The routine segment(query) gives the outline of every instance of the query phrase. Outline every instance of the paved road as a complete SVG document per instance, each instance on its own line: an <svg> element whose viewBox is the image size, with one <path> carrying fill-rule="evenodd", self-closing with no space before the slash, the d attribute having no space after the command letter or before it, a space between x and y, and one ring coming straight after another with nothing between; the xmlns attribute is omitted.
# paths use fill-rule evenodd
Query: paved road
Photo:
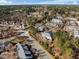
<svg viewBox="0 0 79 59"><path fill-rule="evenodd" d="M41 57L41 59L55 59L51 56L53 55L51 55L38 43L35 39L33 42L33 46L39 50L41 50L45 52L45 56Z"/></svg>
<svg viewBox="0 0 79 59"><path fill-rule="evenodd" d="M0 42L4 43L5 42L10 41L16 38L15 36L13 37L12 37L5 39L1 39Z"/></svg>
<svg viewBox="0 0 79 59"><path fill-rule="evenodd" d="M31 43L27 43L30 44L34 47L32 48L36 48L38 50L42 50L40 51L45 52L44 55L44 56L38 58L41 59L54 59L52 55L40 45L38 41L37 41L28 34L28 31L24 31L25 33L24 37L25 35L29 36L30 39L34 41ZM42 52L41 54L43 54Z"/></svg>

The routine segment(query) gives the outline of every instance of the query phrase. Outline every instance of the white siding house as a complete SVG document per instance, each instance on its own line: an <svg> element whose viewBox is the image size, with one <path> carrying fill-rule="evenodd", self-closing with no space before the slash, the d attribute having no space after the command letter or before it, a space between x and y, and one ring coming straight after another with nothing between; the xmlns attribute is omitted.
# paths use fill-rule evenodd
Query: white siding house
<svg viewBox="0 0 79 59"><path fill-rule="evenodd" d="M60 19L52 19L51 22L57 24L62 23L62 20Z"/></svg>
<svg viewBox="0 0 79 59"><path fill-rule="evenodd" d="M39 28L38 26L38 31L43 31L45 27L46 26L40 26Z"/></svg>
<svg viewBox="0 0 79 59"><path fill-rule="evenodd" d="M77 23L78 25L77 18L67 17L66 19L68 20L65 27L66 27L67 31L68 31L73 34L74 38L79 37L79 29Z"/></svg>
<svg viewBox="0 0 79 59"><path fill-rule="evenodd" d="M53 25L51 26L57 27L55 26L62 25L63 25L63 23L61 19L52 19L51 22Z"/></svg>
<svg viewBox="0 0 79 59"><path fill-rule="evenodd" d="M69 17L68 17L65 19L73 21L77 21L77 18Z"/></svg>
<svg viewBox="0 0 79 59"><path fill-rule="evenodd" d="M59 25L63 25L62 20L60 19L52 19L51 21L45 24L48 28L53 28L58 26Z"/></svg>
<svg viewBox="0 0 79 59"><path fill-rule="evenodd" d="M52 42L52 38L50 33L48 32L41 32L41 34L43 38L43 40L50 42Z"/></svg>
<svg viewBox="0 0 79 59"><path fill-rule="evenodd" d="M76 26L67 26L69 32L73 33L74 38L79 37L79 28Z"/></svg>
<svg viewBox="0 0 79 59"><path fill-rule="evenodd" d="M77 31L74 31L74 35L75 39L77 36L79 39L79 30L75 30Z"/></svg>

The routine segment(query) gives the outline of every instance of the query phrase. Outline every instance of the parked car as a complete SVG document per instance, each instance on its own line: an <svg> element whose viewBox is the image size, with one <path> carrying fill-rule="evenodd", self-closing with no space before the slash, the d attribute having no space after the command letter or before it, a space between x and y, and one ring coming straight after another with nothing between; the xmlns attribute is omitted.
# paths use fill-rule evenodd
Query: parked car
<svg viewBox="0 0 79 59"><path fill-rule="evenodd" d="M0 43L0 52L1 54L4 50L4 44L2 43Z"/></svg>
<svg viewBox="0 0 79 59"><path fill-rule="evenodd" d="M29 38L27 38L28 43L29 42L33 42L33 40L30 36Z"/></svg>
<svg viewBox="0 0 79 59"><path fill-rule="evenodd" d="M29 51L29 47L25 45L22 45L22 46L24 50L25 55L27 59L33 59L33 56L30 50Z"/></svg>
<svg viewBox="0 0 79 59"><path fill-rule="evenodd" d="M27 46L23 45L22 44L23 49L27 51L29 50Z"/></svg>

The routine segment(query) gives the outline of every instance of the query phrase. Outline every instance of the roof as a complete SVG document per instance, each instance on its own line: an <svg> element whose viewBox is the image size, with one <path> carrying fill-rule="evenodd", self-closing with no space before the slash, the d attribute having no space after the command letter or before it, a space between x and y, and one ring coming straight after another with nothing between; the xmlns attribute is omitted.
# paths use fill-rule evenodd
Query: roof
<svg viewBox="0 0 79 59"><path fill-rule="evenodd" d="M26 59L26 57L23 49L21 45L18 43L17 45L17 49L19 57L19 58L24 59Z"/></svg>
<svg viewBox="0 0 79 59"><path fill-rule="evenodd" d="M76 21L77 19L78 18L69 17L65 18L69 20Z"/></svg>
<svg viewBox="0 0 79 59"><path fill-rule="evenodd" d="M76 27L76 22L74 21L67 21L67 25L70 25L74 26L75 25Z"/></svg>
<svg viewBox="0 0 79 59"><path fill-rule="evenodd" d="M45 37L50 40L52 39L50 33L48 32L43 32L41 33L43 37Z"/></svg>
<svg viewBox="0 0 79 59"><path fill-rule="evenodd" d="M43 31L45 27L46 26L40 26L39 28L38 26L38 31Z"/></svg>
<svg viewBox="0 0 79 59"><path fill-rule="evenodd" d="M35 26L36 28L44 25L41 24L43 23L39 23L35 24Z"/></svg>
<svg viewBox="0 0 79 59"><path fill-rule="evenodd" d="M63 23L62 22L61 19L52 19L51 22L57 23L61 23L59 22Z"/></svg>
<svg viewBox="0 0 79 59"><path fill-rule="evenodd" d="M28 34L28 32L24 31L17 31L19 32L23 32L18 36L27 36Z"/></svg>
<svg viewBox="0 0 79 59"><path fill-rule="evenodd" d="M63 17L61 16L57 16L58 19L63 19Z"/></svg>

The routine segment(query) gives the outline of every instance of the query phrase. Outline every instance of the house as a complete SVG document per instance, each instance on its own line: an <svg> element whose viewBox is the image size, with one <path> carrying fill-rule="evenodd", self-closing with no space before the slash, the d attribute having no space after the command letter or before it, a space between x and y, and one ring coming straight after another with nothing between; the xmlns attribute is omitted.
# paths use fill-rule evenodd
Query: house
<svg viewBox="0 0 79 59"><path fill-rule="evenodd" d="M51 22L53 24L51 25L55 27L59 25L63 25L63 23L61 19L52 19Z"/></svg>
<svg viewBox="0 0 79 59"><path fill-rule="evenodd" d="M46 25L46 27L50 28L48 29L55 27L57 25L52 23L52 22L48 22L44 25Z"/></svg>
<svg viewBox="0 0 79 59"><path fill-rule="evenodd" d="M21 44L18 43L17 46L17 52L20 59L26 59L26 56L22 47Z"/></svg>
<svg viewBox="0 0 79 59"><path fill-rule="evenodd" d="M47 28L48 26L49 29L57 27L60 25L60 26L64 24L63 23L61 19L53 19L45 24Z"/></svg>
<svg viewBox="0 0 79 59"><path fill-rule="evenodd" d="M79 27L79 21L76 21L76 22Z"/></svg>
<svg viewBox="0 0 79 59"><path fill-rule="evenodd" d="M62 16L58 16L55 18L59 19L63 19L63 17Z"/></svg>
<svg viewBox="0 0 79 59"><path fill-rule="evenodd" d="M67 21L66 25L76 26L78 24L74 21L72 20L68 20L70 21Z"/></svg>
<svg viewBox="0 0 79 59"><path fill-rule="evenodd" d="M73 33L75 38L78 37L79 39L79 28L76 26L74 29Z"/></svg>
<svg viewBox="0 0 79 59"><path fill-rule="evenodd" d="M67 17L64 19L75 21L77 21L77 18L71 17Z"/></svg>
<svg viewBox="0 0 79 59"><path fill-rule="evenodd" d="M37 28L43 25L41 24L43 23L36 23L35 26L35 28Z"/></svg>
<svg viewBox="0 0 79 59"><path fill-rule="evenodd" d="M74 38L79 37L79 31L78 24L79 22L77 22L77 19L72 17L67 17L66 19L67 21L65 26L65 30L71 33L69 34L74 36Z"/></svg>
<svg viewBox="0 0 79 59"><path fill-rule="evenodd" d="M79 37L79 30L78 26L66 26L66 31L70 32L71 33L69 34L74 36L74 38Z"/></svg>
<svg viewBox="0 0 79 59"><path fill-rule="evenodd" d="M68 26L72 25L70 26L76 26L77 24L77 19L76 18L68 17L65 19L67 20L66 25L70 25Z"/></svg>
<svg viewBox="0 0 79 59"><path fill-rule="evenodd" d="M20 37L24 36L28 36L28 31L24 31L20 30L16 32L18 33L22 33L17 36L22 36Z"/></svg>
<svg viewBox="0 0 79 59"><path fill-rule="evenodd" d="M56 23L57 24L62 23L62 20L60 19L52 19L51 21L52 23Z"/></svg>
<svg viewBox="0 0 79 59"><path fill-rule="evenodd" d="M0 42L0 53L4 51L4 44Z"/></svg>
<svg viewBox="0 0 79 59"><path fill-rule="evenodd" d="M37 27L37 30L41 32L42 31L44 31L45 27L45 26L40 23L37 23L35 26L36 29Z"/></svg>
<svg viewBox="0 0 79 59"><path fill-rule="evenodd" d="M43 40L49 42L49 43L52 42L52 37L51 32L41 32L41 34L43 38Z"/></svg>
<svg viewBox="0 0 79 59"><path fill-rule="evenodd" d="M78 37L79 39L79 30L75 30L74 32L74 36L75 38Z"/></svg>
<svg viewBox="0 0 79 59"><path fill-rule="evenodd" d="M38 26L38 31L43 31L44 29L43 25L42 27L41 25L39 28Z"/></svg>

